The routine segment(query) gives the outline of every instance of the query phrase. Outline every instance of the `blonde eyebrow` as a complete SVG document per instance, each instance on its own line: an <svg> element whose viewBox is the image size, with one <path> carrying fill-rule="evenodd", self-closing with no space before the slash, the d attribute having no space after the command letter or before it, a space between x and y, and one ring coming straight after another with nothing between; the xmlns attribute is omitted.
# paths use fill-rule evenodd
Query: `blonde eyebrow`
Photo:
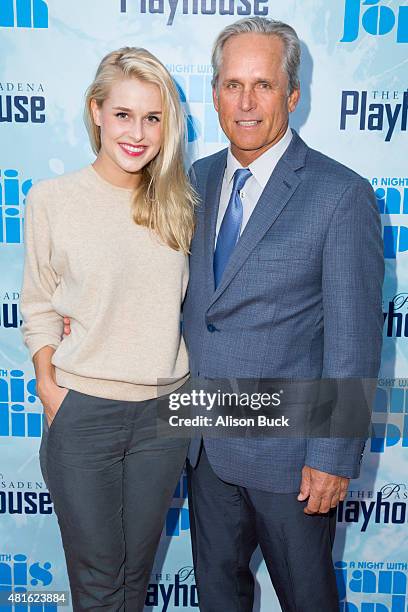
<svg viewBox="0 0 408 612"><path fill-rule="evenodd" d="M126 108L128 107L116 106L118 107L113 107L113 110L118 110L130 113L133 112L132 109ZM162 111L148 111L148 112L144 114L162 114Z"/></svg>

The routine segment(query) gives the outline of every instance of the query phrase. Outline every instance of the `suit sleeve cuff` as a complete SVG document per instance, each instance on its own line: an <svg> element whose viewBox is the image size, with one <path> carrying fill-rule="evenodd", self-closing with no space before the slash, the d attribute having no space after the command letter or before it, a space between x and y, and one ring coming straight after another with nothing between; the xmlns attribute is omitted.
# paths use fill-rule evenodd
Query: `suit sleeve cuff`
<svg viewBox="0 0 408 612"><path fill-rule="evenodd" d="M348 478L358 478L365 445L365 440L358 438L324 438L316 438L308 441L305 465L318 470L331 474Z"/></svg>

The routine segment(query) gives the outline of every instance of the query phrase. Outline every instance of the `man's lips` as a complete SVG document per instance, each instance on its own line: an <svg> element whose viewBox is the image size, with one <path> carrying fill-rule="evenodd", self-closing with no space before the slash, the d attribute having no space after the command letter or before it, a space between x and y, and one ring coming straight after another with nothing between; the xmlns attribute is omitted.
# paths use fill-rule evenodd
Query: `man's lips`
<svg viewBox="0 0 408 612"><path fill-rule="evenodd" d="M126 143L119 143L119 145L124 152L132 157L137 157L142 155L145 151L147 147L142 145L133 145Z"/></svg>
<svg viewBox="0 0 408 612"><path fill-rule="evenodd" d="M252 120L236 120L235 122L239 127L247 129L252 129L257 127L261 122L261 120L254 119Z"/></svg>

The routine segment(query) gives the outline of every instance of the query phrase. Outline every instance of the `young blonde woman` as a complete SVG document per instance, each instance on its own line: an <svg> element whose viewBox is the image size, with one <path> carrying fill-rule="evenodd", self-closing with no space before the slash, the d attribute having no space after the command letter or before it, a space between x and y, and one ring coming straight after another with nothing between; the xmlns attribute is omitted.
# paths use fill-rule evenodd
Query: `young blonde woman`
<svg viewBox="0 0 408 612"><path fill-rule="evenodd" d="M39 396L43 404L46 418L40 454L42 470L52 496L61 531L71 589L74 610L141 611L165 515L186 457L188 440L159 437L156 429L157 399L182 386L188 375L188 360L180 329L180 311L188 279L188 249L193 230L194 198L183 168L184 120L176 88L166 68L145 49L123 48L104 57L86 96L85 118L96 162L72 174L39 183L29 193L26 216L26 256L21 308L24 320L23 335L34 361ZM70 318L71 334L61 340L64 314Z"/></svg>

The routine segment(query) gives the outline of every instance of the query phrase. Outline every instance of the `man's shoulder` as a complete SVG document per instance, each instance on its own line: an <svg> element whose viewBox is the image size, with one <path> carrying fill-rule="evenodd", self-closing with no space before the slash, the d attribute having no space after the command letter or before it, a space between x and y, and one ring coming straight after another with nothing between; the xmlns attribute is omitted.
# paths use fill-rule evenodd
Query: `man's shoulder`
<svg viewBox="0 0 408 612"><path fill-rule="evenodd" d="M345 206L360 207L365 210L367 206L376 208L376 201L371 182L349 167L321 152L308 147L307 152L303 178L308 186L310 194L314 194L320 206L323 201L325 206L330 208L335 209L340 201L343 201Z"/></svg>
<svg viewBox="0 0 408 612"><path fill-rule="evenodd" d="M228 149L224 149L215 153L204 157L197 160L192 164L191 171L198 177L203 177L207 176L213 164L222 162L226 157Z"/></svg>
<svg viewBox="0 0 408 612"><path fill-rule="evenodd" d="M343 185L345 186L354 184L358 185L367 182L367 180L351 168L323 153L317 150L308 147L307 160L307 170L322 181L327 182L331 185L335 184L340 186Z"/></svg>

